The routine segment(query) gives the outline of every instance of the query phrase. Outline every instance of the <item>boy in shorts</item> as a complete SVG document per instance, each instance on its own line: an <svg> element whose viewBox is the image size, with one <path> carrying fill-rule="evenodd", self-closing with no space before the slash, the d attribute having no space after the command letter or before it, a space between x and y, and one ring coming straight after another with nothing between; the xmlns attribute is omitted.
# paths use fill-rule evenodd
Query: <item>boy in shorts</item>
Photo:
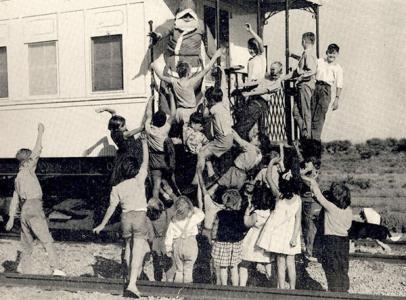
<svg viewBox="0 0 406 300"><path fill-rule="evenodd" d="M21 211L21 241L23 249L21 262L24 262L24 259L32 254L34 238L33 234L38 238L43 245L49 257L50 266L53 270L53 275L58 276L63 276L67 275L59 269L59 260L53 243L53 239L50 233L45 215L42 207L43 203L42 199L43 193L38 179L35 173L37 165L42 149L42 137L45 129L43 123L38 123L38 133L36 143L32 151L28 149L21 149L17 152L16 157L20 164L19 170L15 182L15 190L10 204L9 213L9 219L6 225L6 230L9 231L14 227L14 220L18 205L20 205Z"/></svg>
<svg viewBox="0 0 406 300"><path fill-rule="evenodd" d="M223 104L223 93L221 89L217 87L211 87L206 91L205 95L207 102L207 107L212 118L213 126L214 139L207 144L199 151L198 158L197 168L196 172L203 172L206 161L213 156L219 157L221 156L230 150L233 144L232 119L229 109ZM213 177L215 175L213 170L208 169L208 177Z"/></svg>
<svg viewBox="0 0 406 300"><path fill-rule="evenodd" d="M130 270L130 277L126 292L133 297L140 297L140 293L136 285L137 277L141 274L144 256L151 250L147 241L150 223L149 225L146 214L147 212L147 199L145 193L145 182L147 175L149 160L148 145L145 136L142 137L143 157L143 161L137 175L137 168L134 161L126 165L126 177L128 178L112 188L110 196L110 205L100 225L93 229L94 233L98 234L104 229L119 203L122 209L121 224L124 238L126 243L125 254L125 259Z"/></svg>

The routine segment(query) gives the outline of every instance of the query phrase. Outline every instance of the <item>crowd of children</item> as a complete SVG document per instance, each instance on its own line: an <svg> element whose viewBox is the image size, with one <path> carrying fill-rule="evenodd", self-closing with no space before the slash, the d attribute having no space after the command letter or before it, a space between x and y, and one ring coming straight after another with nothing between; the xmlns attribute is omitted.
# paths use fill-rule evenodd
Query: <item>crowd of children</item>
<svg viewBox="0 0 406 300"><path fill-rule="evenodd" d="M264 268L267 278L277 277L277 287L294 289L296 284L295 256L305 250L309 257L313 257L313 241L318 227L312 205L320 205L324 222L319 231L323 240L320 260L326 273L329 291L348 291L348 230L351 224L350 192L345 185L334 182L326 195L321 192L316 181L320 159L320 136L330 97L330 86L337 84L337 100L342 86L342 70L334 61L339 49L334 43L328 47L326 60L317 61L312 49L315 34L307 33L303 35L304 52L300 58L297 70L290 77L295 78L300 100L295 102L294 115L302 133L302 143L291 146L281 144L278 151L271 150L274 146L258 127L258 110L234 124L228 104L224 102L223 91L218 85L208 88L202 100L195 98L194 90L222 54L222 50L217 51L206 68L198 74L191 74L190 66L185 62L178 62L176 78L164 75L153 62L152 69L170 88L170 116L161 110L153 112L152 97L148 102L144 118L139 129L127 130L125 119L110 109L99 109L98 112L108 111L112 115L108 125L112 139L118 148L111 180L110 204L100 225L93 229L96 234L103 230L119 203L121 207L122 236L126 242L125 259L130 271L127 292L134 297L141 296L135 282L142 271L146 253L152 257L155 273L152 279L188 283L193 282L193 270L199 254L198 236L204 236L208 242L206 250L211 251L210 274L206 275L222 285L247 286L250 266L259 265ZM33 151L22 149L16 154L21 164L10 209L10 218L6 228L11 230L18 201L22 207L22 240L28 254L32 246L31 230L46 247L55 275L64 275L59 269L55 252L42 209L42 192L34 171L41 147L42 124L40 125L38 142ZM254 37L248 41L249 52L252 56L248 64L248 83L243 87L242 96L253 97L247 104L254 103L255 97L262 96L264 101L270 100L265 96L281 86L282 65L278 62L272 64L271 77L265 78L266 65L263 52L263 42L247 24L247 29ZM179 190L175 173L180 164L190 163L195 170L189 184L196 187L185 194L186 189ZM228 170L216 168L227 156L231 157ZM305 235L305 248L301 241L301 223L312 236ZM172 124L180 125L181 133L171 134ZM175 155L179 146L186 155L182 158ZM272 264L275 260L278 274L273 274ZM311 205L305 204L304 196L308 197ZM302 221L302 207L306 214ZM284 282L287 270L288 283ZM336 99L334 108L339 107Z"/></svg>

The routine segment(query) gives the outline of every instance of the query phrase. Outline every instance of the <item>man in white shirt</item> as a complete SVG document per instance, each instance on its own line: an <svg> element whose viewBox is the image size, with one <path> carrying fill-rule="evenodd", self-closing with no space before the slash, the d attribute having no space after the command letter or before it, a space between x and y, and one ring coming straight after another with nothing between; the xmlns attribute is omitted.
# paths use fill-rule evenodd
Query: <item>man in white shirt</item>
<svg viewBox="0 0 406 300"><path fill-rule="evenodd" d="M333 111L338 109L339 105L339 99L343 85L343 70L336 60L339 54L339 47L335 44L330 44L327 49L325 59L318 59L316 78L316 86L312 100L312 131L311 129L312 138L316 140L321 140L321 135L326 116L331 100L331 90L335 85L336 89L336 96L332 107Z"/></svg>

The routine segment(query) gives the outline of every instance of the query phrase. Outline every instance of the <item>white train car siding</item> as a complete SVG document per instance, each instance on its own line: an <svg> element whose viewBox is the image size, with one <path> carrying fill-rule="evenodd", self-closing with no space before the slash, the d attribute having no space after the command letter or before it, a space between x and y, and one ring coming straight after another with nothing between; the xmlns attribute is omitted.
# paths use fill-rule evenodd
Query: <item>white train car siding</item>
<svg viewBox="0 0 406 300"><path fill-rule="evenodd" d="M147 46L148 20L154 20L154 27L173 17L177 1L161 0L83 0L79 1L61 0L2 0L0 4L0 50L3 66L8 65L1 72L0 76L7 76L7 91L2 87L0 102L0 158L9 158L14 157L16 150L22 147L32 147L35 141L37 122L44 122L45 128L43 157L82 157L85 150L106 136L109 144L101 143L90 155L114 155L114 149L107 130L108 114L97 115L94 111L96 107L107 106L113 108L127 119L128 127L133 128L139 125L145 109L145 103L149 93L149 77L144 58L149 59ZM122 87L116 82L110 86L110 91L95 89L95 79L92 73L92 65L96 50L92 47L99 37L108 36L108 40L117 36L116 45L121 43L122 55ZM247 15L247 9L224 3L222 8L230 13L230 63L245 65L248 58L246 43L248 36L242 27L244 22L256 23L255 13ZM197 1L199 14L203 19L204 5L214 6L214 1ZM103 65L98 68L98 80L105 80L102 73ZM110 56L117 52L116 48L110 51Z"/></svg>

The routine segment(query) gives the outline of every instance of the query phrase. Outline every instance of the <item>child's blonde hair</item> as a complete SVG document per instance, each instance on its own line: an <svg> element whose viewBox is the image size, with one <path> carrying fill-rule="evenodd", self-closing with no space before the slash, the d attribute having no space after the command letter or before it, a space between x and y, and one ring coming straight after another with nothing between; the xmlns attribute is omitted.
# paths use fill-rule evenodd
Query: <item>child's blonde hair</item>
<svg viewBox="0 0 406 300"><path fill-rule="evenodd" d="M175 214L174 218L177 220L182 220L186 219L193 210L193 205L189 198L185 196L181 195L183 196L178 197L174 204L175 210Z"/></svg>
<svg viewBox="0 0 406 300"><path fill-rule="evenodd" d="M20 163L21 164L23 163L31 156L32 152L31 150L26 148L23 148L19 150L18 151L16 154L16 158Z"/></svg>
<svg viewBox="0 0 406 300"><path fill-rule="evenodd" d="M239 210L241 208L242 198L238 190L236 189L229 189L225 191L222 197L222 201L225 207L229 209L235 210Z"/></svg>

